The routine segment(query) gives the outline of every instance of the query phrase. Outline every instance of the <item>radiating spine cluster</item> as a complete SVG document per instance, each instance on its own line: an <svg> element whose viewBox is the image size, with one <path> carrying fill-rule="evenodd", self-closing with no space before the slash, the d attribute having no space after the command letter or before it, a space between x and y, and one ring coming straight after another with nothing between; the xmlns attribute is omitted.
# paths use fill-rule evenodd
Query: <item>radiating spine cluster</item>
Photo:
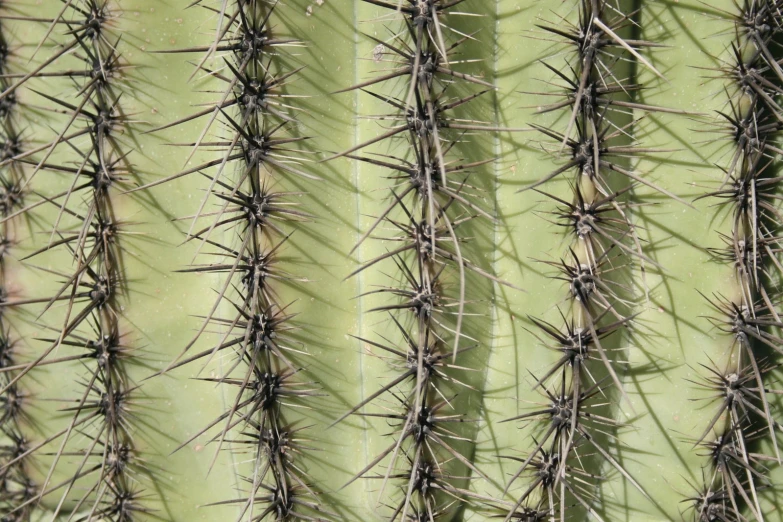
<svg viewBox="0 0 783 522"><path fill-rule="evenodd" d="M576 24L565 19L539 26L544 33L563 41L574 50L564 58L560 52L543 64L556 78L551 84L559 90L535 94L563 99L541 107L539 113L563 112L563 131L536 124L532 126L550 140L544 147L563 159L565 163L523 190L533 189L570 175L567 181L572 195L568 200L546 192L539 192L559 206L552 213L556 224L565 228L571 244L561 260L544 260L568 286L567 306L560 310L562 325L531 317L544 342L561 356L534 384L543 393L543 406L507 420L522 421L533 430L535 445L530 453L510 458L520 462L507 486L517 500L507 510L506 520L560 520L578 516L583 510L599 520L596 491L601 469L614 470L647 498L646 494L605 445L605 435L623 426L612 414L612 409L633 409L620 377L624 363L617 339L635 316L630 309L633 289L627 282L631 263L637 263L642 273L657 264L644 253L630 213L629 198L635 185L642 184L670 197L676 197L635 172L629 157L654 151L638 144L634 138L635 113L674 112L640 103L635 97L643 87L634 81L632 61L660 76L641 52L656 45L633 37L636 12L622 2L598 0L580 0L570 12L579 12Z"/></svg>
<svg viewBox="0 0 783 522"><path fill-rule="evenodd" d="M712 364L702 366L704 373L699 385L710 392L710 409L718 402L719 406L695 444L708 460L703 471L704 482L692 498L690 518L699 522L722 521L766 520L761 503L761 493L773 485L766 476L769 466L779 466L778 433L783 427L777 418L771 398L783 392L774 388L778 356L783 355L783 346L779 283L781 242L780 177L780 131L783 127L783 71L780 66L781 54L776 40L783 32L783 2L776 0L747 0L737 3L737 13L722 13L732 24L730 32L734 37L727 60L718 68L719 77L730 81L725 92L730 96L726 108L719 113L730 148L721 167L720 186L702 197L717 201L717 207L730 215L731 232L719 234L724 246L711 249L714 259L733 266L734 286L729 292L716 290L708 299L715 313L709 319L719 332L731 337L731 347L723 354L708 354Z"/></svg>
<svg viewBox="0 0 783 522"><path fill-rule="evenodd" d="M456 23L459 16L472 13L457 11L457 6L467 10L462 0L408 0L401 2L365 0L378 8L378 19L400 28L382 39L369 36L375 45L373 59L384 70L377 76L341 91L361 91L379 102L388 112L371 117L385 126L378 135L330 158L349 157L392 180L388 196L353 250L373 236L391 245L386 252L364 262L351 276L385 265L392 270L392 284L364 293L389 300L367 310L367 314L388 314L394 338L380 336L383 340L358 339L399 373L336 421L354 414L384 419L394 427L386 447L350 481L373 478L379 503L388 506L387 521L448 520L470 494L464 486L467 473L480 480L484 476L457 445L468 441L457 426L478 412L466 412L455 396L464 387L458 376L457 358L477 344L463 332L468 279L467 271L508 286L462 254L466 238L459 227L479 216L491 220L494 210L482 208L479 190L469 177L494 157L468 162L459 158L461 151L478 135L505 130L463 115L466 107L475 100L487 98L494 85L467 71L473 61L460 51L474 36ZM382 409L378 412L362 412L368 406Z"/></svg>
<svg viewBox="0 0 783 522"><path fill-rule="evenodd" d="M191 149L189 159L202 150L217 151L216 158L133 190L154 186L198 172L209 179L209 189L191 223L187 240L199 244L198 251L208 261L180 271L220 275L218 295L191 341L164 372L195 362L206 364L215 357L226 358L221 375L203 380L219 384L228 391L227 410L181 445L180 449L208 432L218 451L222 448L245 455L251 466L238 469L241 490L235 498L215 501L215 505L237 505L237 520L323 520L317 491L309 482L299 455L307 448L302 439L303 428L285 419L292 406L307 404L301 399L318 394L317 386L303 379L295 358L306 353L291 334L295 330L293 304L280 301L280 285L307 280L287 272L280 254L298 222L309 221L312 216L298 208L297 193L279 191L285 180L319 179L306 171L307 153L300 145L307 138L298 134L294 107L287 102L286 87L301 69L288 68L283 57L287 47L303 46L297 39L279 37L272 30L277 3L260 0L237 0L217 3L219 29L212 45L164 52L202 54L196 71L219 82L219 99L193 114L156 130L160 130L192 122L206 122L196 143L180 144ZM217 330L217 342L201 352L190 354L192 346ZM200 3L204 8L213 9L205 0ZM216 210L206 211L207 205L214 205ZM217 132L219 122L226 130ZM218 62L213 70L207 63Z"/></svg>

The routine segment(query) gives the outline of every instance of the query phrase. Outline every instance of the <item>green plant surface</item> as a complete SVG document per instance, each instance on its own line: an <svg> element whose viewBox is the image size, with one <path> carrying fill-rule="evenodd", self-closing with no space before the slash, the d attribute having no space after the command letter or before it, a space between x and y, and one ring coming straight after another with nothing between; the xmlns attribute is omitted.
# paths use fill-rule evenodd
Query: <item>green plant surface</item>
<svg viewBox="0 0 783 522"><path fill-rule="evenodd" d="M377 289L406 285L402 270L391 258L372 262L400 245L401 230L388 220L352 251L408 181L390 178L390 169L364 160L412 157L406 137L385 140L335 158L395 126L390 104L366 92L406 100L408 76L349 91L351 87L389 71L390 47L410 37L394 10L365 0L257 2L268 11L271 35L303 41L271 52L268 67L277 74L302 68L281 88L294 119L285 135L308 138L291 146L310 178L269 167L273 191L296 193L288 198L308 217L280 222L285 234L265 236L272 245L284 237L277 264L290 277L271 281L274 300L291 313L290 356L298 370L293 378L312 394L279 400L281 422L302 428L298 449L285 455L313 492L299 514L276 515L261 497L244 513L236 499L248 500L248 479L259 469L251 446L236 443L253 430L241 422L231 428L221 449L216 439L225 423L198 434L232 407L235 387L217 382L237 360L229 350L174 368L176 361L224 342L225 325L205 322L227 280L226 272L188 273L195 265L214 262L217 244L186 240L194 214L219 210L220 200L207 194L225 148L206 143L188 157L208 118L166 126L217 103L231 74L229 52L217 52L196 69L205 52L171 52L211 46L220 23L243 2L111 1L107 35L126 66L115 79L126 121L116 139L127 155L127 179L112 185L107 195L121 234L123 288L116 303L123 343L132 349L123 364L133 387L129 429L136 458L132 481L144 509L124 517L94 513L107 493L88 492L91 476L64 487L76 473L93 426L75 429L62 450L59 436L25 459L25 472L34 483L51 487L17 519L19 501L0 497L0 521L275 520L383 521L405 502L410 464L402 455L391 469L389 457L366 469L400 434L398 420L380 416L399 413L400 397L415 396L415 376L355 411L351 410L415 363L395 361L377 345L405 350L404 329L420 344L422 327L406 310L372 311L401 301ZM639 51L666 79L618 47L615 79L644 85L644 90L618 93L616 99L666 108L668 113L631 108L612 117L612 124L629 131L619 141L650 149L617 160L657 187L637 183L624 197L632 231L620 239L629 246L605 277L619 286L618 312L635 317L604 342L622 386L620 391L598 357L589 368L604 385L597 412L609 419L598 439L642 491L586 443L577 450L588 473L578 479L589 510L570 493L553 501L554 514L510 520L713 521L696 516L689 501L712 474L705 448L694 447L720 405L699 383L708 373L704 366L731 367L732 335L712 325L716 295L740 302L735 269L708 251L723 246L719 233L732 234L731 211L706 195L719 188L734 146L717 111L727 112L731 82L713 70L731 60L731 45L739 36L724 12L737 12L734 0L610 1L613 10L638 11L620 37L661 44ZM429 441L448 483L432 494L431 519L402 508L394 520L467 521L503 520L533 480L530 470L511 480L545 432L546 422L513 419L549 401L534 385L560 358L533 319L562 327L563 319L586 320L554 265L585 245L556 223L554 196L570 203L575 197L571 171L531 190L523 190L565 163L557 142L532 127L538 125L563 133L572 107L541 114L562 82L542 61L569 75L566 63L575 64L573 49L540 27L578 22L578 1L465 0L444 17L444 40L452 43L469 34L453 54L453 68L496 87L451 112L468 130L441 128L451 162L477 165L449 176L479 210L456 204L446 210L452 220L471 217L455 228L465 276L462 284L458 262L447 260L439 289L446 305L433 330L438 332L444 377L424 393L460 421L449 425L448 449ZM75 191L62 213L59 204L41 204L10 220L13 238L2 272L8 295L1 320L15 342L15 370L0 373L0 391L26 363L34 368L18 382L25 394L18 428L34 443L67 430L90 373L88 360L33 365L74 314L62 300L47 309L46 300L63 288L63 276L78 265L64 248L45 250L54 238L80 228L91 197ZM71 2L4 3L0 30L12 49L6 69L24 74L53 55L72 37L60 22L47 38L48 20L72 18ZM18 167L29 176L71 117L54 99L77 104L80 79L36 75L17 89L16 126L24 130L25 147L42 149ZM781 520L777 486L783 479L765 423L748 436L757 473L759 504L765 521ZM27 205L69 191L74 178L45 167L30 180L24 200ZM78 165L90 141L83 137L54 147L47 165ZM231 140L233 107L218 114L204 141ZM779 369L764 373L773 418L780 421ZM239 249L246 230L217 227L210 240ZM80 70L84 66L78 52L64 55L42 71ZM457 99L486 89L457 77L446 94ZM616 172L607 175L613 191L629 186L628 178ZM222 299L214 317L234 317L237 307ZM229 163L221 179L234 184L243 170ZM0 495L6 493L3 476L9 454L0 452ZM43 360L80 353L64 344ZM769 260L769 288L777 290L777 267ZM740 497L743 520L760 520ZM408 219L400 204L388 216L399 223ZM206 164L202 170L155 185L185 170ZM11 428L1 423L0 445L7 444ZM763 361L773 365L781 355L769 348ZM427 199L405 201L420 212ZM778 336L778 319L763 330ZM457 329L461 351L452 360ZM454 240L443 237L438 243L451 250ZM642 254L633 253L636 233Z"/></svg>

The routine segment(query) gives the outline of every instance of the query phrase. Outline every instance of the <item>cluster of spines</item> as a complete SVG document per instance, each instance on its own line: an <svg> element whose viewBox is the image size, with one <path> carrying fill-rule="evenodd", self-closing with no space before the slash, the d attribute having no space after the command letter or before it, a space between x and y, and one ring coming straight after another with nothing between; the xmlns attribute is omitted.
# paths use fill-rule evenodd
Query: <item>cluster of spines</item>
<svg viewBox="0 0 783 522"><path fill-rule="evenodd" d="M780 393L774 386L778 355L783 355L782 327L779 289L781 238L779 200L780 131L783 127L783 73L781 69L778 38L783 32L783 3L778 0L746 0L736 3L737 13L722 13L732 24L730 33L733 38L727 58L718 69L719 77L730 81L725 90L729 98L719 116L730 146L725 164L720 165L720 187L700 197L716 200L719 208L728 212L731 231L720 235L723 245L710 250L717 262L733 266L734 289L725 293L717 292L707 298L714 312L709 319L720 333L731 336L731 345L725 354L711 356L711 363L702 365L703 373L698 385L710 392L709 403L720 405L694 444L708 460L703 471L704 482L690 499L690 518L699 522L765 520L760 498L761 491L774 486L766 475L770 466L779 465L778 432L783 427L775 416L772 397Z"/></svg>
<svg viewBox="0 0 783 522"><path fill-rule="evenodd" d="M505 283L462 255L466 239L458 227L478 217L492 220L492 211L482 208L480 190L470 182L470 174L495 158L466 162L458 158L461 147L475 142L472 136L504 130L489 123L459 116L468 104L488 94L494 85L462 69L473 61L457 55L474 34L456 28L457 7L463 0L406 0L401 2L366 0L381 12L381 21L401 23L400 31L390 30L386 39L367 36L375 43L374 60L384 67L383 73L340 92L359 90L379 101L389 111L372 118L392 123L377 136L329 158L347 157L383 172L393 181L387 200L361 236L354 250L371 236L393 244L385 253L364 262L351 276L387 263L394 269L394 283L363 295L389 296L391 301L369 309L367 313L389 315L396 340L384 337L382 341L358 338L376 355L401 372L336 421L354 414L385 419L395 427L384 450L348 482L363 478L376 480L378 501L389 507L388 521L446 520L472 495L464 486L468 473L484 476L453 442L466 441L456 424L472 420L453 399L461 386L456 358L476 345L463 331L466 300L467 271L501 284ZM382 409L380 413L363 412L371 404ZM396 411L388 412L388 400ZM392 487L400 489L395 497Z"/></svg>
<svg viewBox="0 0 783 522"><path fill-rule="evenodd" d="M605 433L617 431L623 425L611 415L612 396L617 398L617 408L632 407L620 380L622 353L616 348L609 348L609 337L619 338L632 322L633 286L622 279L635 262L643 273L646 267L658 265L642 251L642 243L630 216L629 196L639 183L665 195L676 197L635 171L628 158L653 151L634 142L634 113L677 112L644 104L635 98L643 87L629 78L629 63L634 61L660 76L642 52L656 45L627 35L635 29L637 12L624 12L619 3L600 0L578 0L576 23L565 20L537 26L547 34L567 43L575 51L562 58L562 52L543 64L556 77L550 84L559 90L534 94L562 98L540 108L539 113L563 112L563 131L536 124L532 126L551 141L545 147L564 160L564 164L522 190L536 190L559 206L552 213L555 223L566 229L571 243L560 260L543 260L568 287L567 306L559 311L563 322L556 324L531 317L543 343L560 353L556 361L542 376L535 376L534 389L540 389L545 402L542 407L507 420L522 421L533 430L534 449L524 456L509 457L519 463L506 488L520 490L506 509L506 520L550 520L567 518L582 510L599 519L596 493L601 467L615 471L648 498L649 496L604 445ZM569 176L570 200L540 190L539 186Z"/></svg>
<svg viewBox="0 0 783 522"><path fill-rule="evenodd" d="M18 517L43 502L52 506L52 518L61 515L70 520L133 521L150 509L143 502L141 479L150 472L136 452L134 400L138 387L127 374L133 358L121 314L126 280L123 258L127 251L120 243L128 224L116 219L114 198L124 189L133 166L128 158L131 150L123 136L130 122L119 103L124 91L121 60L118 50L120 39L111 28L115 14L108 0L77 0L66 2L54 19L15 15L15 21L46 25L47 30L36 50L36 56L53 49L48 57L27 63L24 72L4 75L0 103L7 104L21 94L42 99L50 112L61 116L53 138L42 145L21 150L18 146L0 161L4 169L19 163L27 166L28 172L21 185L28 201L4 214L3 223L41 207L56 208L56 218L45 226L48 244L25 256L26 260L48 252L58 252L72 260L70 271L42 269L59 286L52 296L12 297L4 300L3 307L44 304L37 318L46 334L34 342L44 346L30 354L31 361L4 367L6 393L37 368L62 368L67 376L76 363L82 371L74 382L79 393L70 399L57 396L68 419L66 427L53 433L43 432L41 440L19 438L23 446L0 469L1 474L35 456L42 458L44 477L34 493L12 505L8 516ZM29 86L32 80L44 77L54 82L57 77L74 90L59 98ZM54 195L47 187L46 174L62 178L67 189ZM58 316L48 313L54 309L65 310Z"/></svg>
<svg viewBox="0 0 783 522"><path fill-rule="evenodd" d="M301 435L304 427L286 420L292 406L308 406L304 398L319 394L316 384L304 380L295 358L306 353L291 334L297 328L291 303L281 301L281 285L307 281L286 271L282 250L298 222L308 221L313 217L300 209L294 200L302 193L279 191L280 185L319 178L307 172L307 151L300 146L307 138L298 134L294 108L287 100L286 88L300 70L288 67L282 58L287 47L302 46L299 40L274 35L273 24L277 3L260 0L234 0L221 3L217 35L211 45L162 52L202 54L195 72L220 83L219 99L197 112L161 127L155 131L193 122L205 122L197 141L180 145L190 148L189 160L201 151L218 151L215 158L133 190L140 190L199 172L209 180L209 188L196 214L183 218L191 222L186 241L195 243L208 262L195 264L179 272L217 274L221 279L218 295L192 340L162 373L193 363L207 364L216 357L228 359L220 376L203 379L228 389L228 409L181 445L180 449L205 434L216 447L215 459L222 448L249 456L250 468L238 470L240 490L233 499L215 501L212 505L232 505L238 508L237 520L324 520L330 515L322 509L318 492L308 481L300 455L309 448ZM215 334L219 340L202 351L190 352L196 343L207 338L207 334ZM215 205L215 211L205 211L208 204Z"/></svg>
<svg viewBox="0 0 783 522"><path fill-rule="evenodd" d="M25 451L26 439L24 435L27 397L24 389L17 383L9 384L15 374L11 371L2 371L18 365L18 334L14 331L6 309L0 309L0 372L0 387L4 388L0 396L0 513L8 513L37 495L37 489L29 474L27 458L9 465L12 460ZM23 164L13 161L0 169L0 215L4 220L0 228L0 299L7 299L8 293L7 287L11 281L7 269L12 247L19 236L20 220L5 220L23 204L21 187L24 181L25 170ZM0 139L2 143L1 159L6 160L18 154L22 145L19 136L20 116L14 96L0 104ZM4 78L10 69L10 51L2 28L0 24L0 90L5 90L10 83ZM31 507L20 509L11 519L21 522L30 520Z"/></svg>

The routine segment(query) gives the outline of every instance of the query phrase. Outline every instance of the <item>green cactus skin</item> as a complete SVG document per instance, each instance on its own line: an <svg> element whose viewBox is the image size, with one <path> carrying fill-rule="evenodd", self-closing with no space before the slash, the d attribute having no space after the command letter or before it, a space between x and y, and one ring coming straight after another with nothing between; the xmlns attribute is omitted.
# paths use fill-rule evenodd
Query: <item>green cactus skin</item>
<svg viewBox="0 0 783 522"><path fill-rule="evenodd" d="M624 400L608 379L605 414L623 424L604 445L652 501L598 454L585 458L593 477L584 478L593 511L605 521L699 521L688 500L703 487L710 470L704 449L693 448L720 405L701 385L707 364L727 365L732 338L709 323L716 313L704 297L719 294L735 299L736 277L730 262L718 262L707 249L723 247L719 233L731 233L731 211L702 196L718 188L734 144L726 139L716 110L727 111L726 79L712 69L729 59L736 32L726 14L739 12L732 0L611 2L616 9L634 10L637 27L620 36L659 43L666 47L640 51L667 80L638 62L617 66L617 75L645 85L634 101L689 113L629 111L637 144L659 150L626 159L647 180L693 205L686 205L638 183L628 197L644 253L662 268L627 257L626 266L607 275L613 281L631 281L629 313L640 312L629 327L607 340L607 347L619 349L618 376L630 402ZM240 478L253 472L249 453L217 449L214 430L175 450L228 410L235 397L232 387L198 379L219 377L235 359L217 356L206 368L197 362L166 371L193 339L225 282L225 274L176 272L210 261L185 235L195 214L211 182L197 173L129 194L126 189L153 183L213 159L222 152L203 145L187 163L189 147L173 146L198 140L203 120L151 132L212 104L225 82L192 72L203 54L159 53L212 44L223 1L186 2L147 0L110 0L110 28L124 67L116 83L128 123L119 139L128 152L129 182L110 189L111 205L124 228L123 275L128 284L118 300L120 330L132 352L123 363L134 389L132 440L142 472L134 473L141 509L127 519L70 511L92 482L81 478L54 518L62 489L47 494L17 518L19 501L0 495L0 520L249 520L234 504L207 505L248 496ZM321 511L307 514L337 521L389 520L408 480L396 478L380 495L380 479L349 481L389 444L389 434L399 429L383 419L354 415L332 424L401 372L362 339L399 347L400 335L392 322L369 309L394 302L385 295L356 296L399 280L399 270L388 260L346 278L356 269L399 244L371 238L349 253L389 201L389 170L348 157L322 161L378 135L391 124L366 117L390 112L388 105L360 91L334 93L380 74L375 38L387 41L402 25L391 9L359 0L265 2L273 34L306 42L272 57L281 71L305 67L284 87L309 159L306 170L322 180L278 175L274 191L303 193L293 199L312 219L284 223L292 233L281 252L280 269L308 280L273 284L280 303L291 303L300 382L315 382L318 393L283 405L285 422L305 427L301 450L291 457L313 487ZM459 47L460 70L497 86L454 113L496 129L468 132L448 155L466 163L495 159L472 169L468 182L480 192L476 202L496 220L477 218L459 227L462 256L515 289L466 270L462 347L478 345L458 356L452 376L468 386L448 384L442 393L455 395L452 413L465 416L453 446L487 478L439 452L454 479L449 481L465 493L434 520L502 520L531 481L524 472L506 495L503 491L521 463L504 458L530 455L540 428L504 420L529 412L543 396L531 386L558 358L528 317L562 324L556 306L573 315L567 284L554 278L556 270L535 260L559 261L573 240L546 218L558 204L526 187L562 164L551 141L531 129L532 123L564 131L570 107L542 115L535 111L555 98L532 93L557 92L558 78L540 62L559 64L574 52L536 28L564 18L577 24L579 1L466 0L452 9L480 16L454 16L455 29L475 36ZM0 322L14 342L13 364L27 364L39 357L62 327L66 309L58 304L42 314L44 303L14 306L24 299L53 296L63 279L50 271L72 270L73 256L55 248L24 260L49 243L59 207L45 203L1 225L13 241L3 260L2 284L9 294ZM17 382L24 398L18 424L31 443L65 430L73 417L62 401L80 398L89 364L71 362L37 366ZM69 2L42 0L36 3L6 2L0 8L0 29L12 52L3 71L26 74L71 40L60 23L46 37L47 19L73 16ZM12 125L24 135L24 151L50 143L69 121L54 102L35 91L73 103L80 79L35 76L17 89ZM45 169L34 175L23 200L27 205L67 190L74 178ZM764 521L782 520L777 488L783 477L778 462L766 460L762 471L772 485L757 492ZM59 439L24 460L24 474L39 485L45 482ZM47 163L72 166L87 141L58 144ZM82 457L66 455L57 463L50 485L71 479ZM45 147L28 163L0 164L0 176L29 175L45 154ZM569 202L574 194L563 177L539 188ZM389 394L359 410L366 413L393 411L399 404ZM82 69L81 60L69 52L42 70ZM209 327L188 354L212 348L222 335ZM399 154L404 141L386 142L355 153ZM565 520L594 519L569 496ZM774 456L765 424L753 451ZM459 296L458 269L452 262L445 293ZM373 91L400 96L405 82L390 80ZM5 422L0 437L0 479L9 441ZM90 442L84 434L73 434L67 447L73 452ZM771 415L781 421L779 394L769 393ZM18 369L0 373L4 398ZM67 208L85 210L89 199L75 193ZM59 230L77 230L83 222L67 214ZM208 140L224 139L233 129L216 124ZM203 65L229 74L219 53ZM767 390L777 390L778 369L764 374ZM400 232L386 223L374 235L392 236ZM443 328L449 361L455 335ZM221 241L238 246L236 233L222 231ZM453 96L478 91L458 81ZM217 314L232 315L235 310L225 302ZM62 347L52 358L79 352ZM447 31L443 38L453 43L460 35ZM739 499L747 521L755 517Z"/></svg>

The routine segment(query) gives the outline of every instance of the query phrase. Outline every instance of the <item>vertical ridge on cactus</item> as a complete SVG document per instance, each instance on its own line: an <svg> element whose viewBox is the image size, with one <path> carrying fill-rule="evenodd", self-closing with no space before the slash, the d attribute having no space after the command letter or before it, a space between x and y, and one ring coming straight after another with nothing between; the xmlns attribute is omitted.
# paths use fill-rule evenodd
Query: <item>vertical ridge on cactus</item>
<svg viewBox="0 0 783 522"><path fill-rule="evenodd" d="M480 206L480 188L473 181L476 169L493 161L491 157L466 162L458 156L474 134L499 130L493 124L463 116L461 112L488 93L492 85L471 73L469 60L458 54L474 36L454 25L461 14L454 9L460 2L424 1L398 7L391 3L373 2L367 13L391 24L384 38L369 36L374 46L373 61L383 69L340 92L362 91L376 100L381 112L367 118L389 125L374 136L328 158L327 162L344 156L371 166L373 173L393 180L390 193L359 238L354 251L372 236L395 245L365 261L349 278L386 264L393 270L388 281L358 297L380 296L367 314L381 312L392 325L370 337L357 337L376 356L401 372L342 415L338 422L353 414L384 419L394 426L389 438L372 460L347 483L366 477L379 483L377 503L389 507L388 521L450 518L472 492L460 485L468 472L480 481L485 475L457 445L469 442L458 425L472 420L454 400L469 384L458 376L464 354L478 342L463 331L468 287L466 272L508 285L473 262L465 255L463 230L478 217L492 218L491 213ZM391 407L382 404L383 399L391 402ZM397 498L391 490L399 488Z"/></svg>
<svg viewBox="0 0 783 522"><path fill-rule="evenodd" d="M569 298L560 314L566 328L538 319L530 319L545 337L544 344L562 354L555 364L540 377L531 372L534 382L533 389L540 389L544 403L527 412L506 420L545 425L533 434L535 446L527 455L506 457L520 463L505 488L507 493L519 479L523 484L504 520L532 517L568 518L571 504L599 520L604 519L593 507L597 501L589 483L600 479L586 468L584 455L594 454L599 466L619 474L649 500L653 500L597 436L623 427L607 407L610 383L625 405L632 406L620 379L622 348L608 348L607 340L619 330L627 328L636 315L627 310L634 305L631 285L623 281L627 265L638 261L644 274L645 265L659 266L642 251L641 242L629 214L633 207L627 200L635 184L643 184L675 199L680 199L636 173L626 162L635 155L656 151L635 143L635 119L627 111L655 112L657 108L627 98L628 93L640 90L630 67L621 68L622 62L635 60L655 73L660 74L641 53L657 44L622 34L633 28L635 11L624 11L624 6L601 1L581 1L575 9L579 21L569 22L565 19L537 26L576 47L573 59L558 56L545 66L562 85L564 101L543 108L540 113L562 109L569 113L563 133L534 123L533 128L554 141L553 152L566 156L567 162L521 190L533 189L559 205L553 213L555 224L565 228L570 242L566 255L558 261L542 260L544 264L555 267L561 275L554 277L568 284ZM572 192L571 201L536 188L573 171L577 176L568 183ZM571 71L572 78L559 70Z"/></svg>
<svg viewBox="0 0 783 522"><path fill-rule="evenodd" d="M54 139L44 145L15 155L4 161L12 165L17 162L31 166L20 181L34 202L18 211L21 215L46 203L57 208L56 219L42 226L49 237L47 245L25 256L24 261L53 251L72 262L71 268L40 268L45 276L59 281L52 295L5 300L4 306L43 305L35 320L46 321L45 334L36 340L47 347L33 354L31 362L13 367L4 392L25 381L30 371L45 366L51 371L65 371L76 360L82 368L73 378L80 392L71 399L69 391L54 398L67 421L63 430L41 432L41 440L32 440L3 465L4 471L25 461L47 455L49 461L34 486L35 492L9 510L9 516L29 517L36 504L50 504L52 519L65 512L84 512L88 518L127 519L149 510L143 505L143 478L152 474L141 462L134 443L138 385L127 375L134 353L121 321L127 282L122 259L128 252L125 238L131 223L118 219L113 195L133 174L129 145L121 135L132 121L122 108L122 67L116 47L119 38L111 27L112 7L103 0L70 3L52 20L19 18L30 24L46 22L56 29L45 37L61 40L53 54L20 78L9 82L0 97L8 102L24 91L35 94L63 117L53 128ZM62 78L73 84L65 96L52 96L27 85L31 80ZM55 195L37 189L43 172L68 176L67 189ZM64 305L65 312L52 321L50 312L58 302ZM68 159L57 153L63 145L73 153ZM64 61L73 62L72 68L63 68Z"/></svg>
<svg viewBox="0 0 783 522"><path fill-rule="evenodd" d="M708 319L720 333L732 336L730 350L714 356L715 362L704 365L699 384L711 392L710 403L720 401L720 406L695 444L709 462L697 494L691 497L693 511L699 520L718 517L738 521L746 511L756 520L765 520L759 493L770 483L765 471L770 462L781 462L776 431L780 424L772 412L769 397L780 392L770 384L770 373L775 367L775 356L781 354L779 331L781 325L775 286L777 277L774 251L778 251L779 212L774 202L777 193L776 142L779 136L781 80L780 68L770 49L773 39L781 30L783 19L778 2L746 1L724 16L733 22L735 37L728 60L718 70L732 83L727 87L728 109L718 113L725 121L725 131L733 148L727 164L720 168L725 174L718 188L701 196L717 199L719 209L730 206L730 233L720 233L726 246L712 250L718 261L734 267L734 283L726 290L716 290L707 299L714 311ZM756 449L761 438L768 438L772 452Z"/></svg>
<svg viewBox="0 0 783 522"><path fill-rule="evenodd" d="M37 494L29 472L29 462L24 458L11 463L17 456L25 453L28 441L23 431L30 397L19 384L9 384L14 377L13 368L18 366L19 347L18 332L14 327L14 319L7 307L0 312L0 384L5 390L0 396L0 512L18 511L19 519L29 518L31 509L27 503ZM9 290L13 283L10 255L15 243L22 235L20 219L8 219L24 202L23 193L20 188L24 178L24 166L20 162L10 161L0 170L0 184L2 188L2 202L0 209L3 219L0 241L0 291L3 301L9 299ZM7 160L17 155L23 146L19 131L21 116L18 110L15 97L6 97L2 107L0 134L2 142L2 161ZM3 77L0 81L0 86L4 91L8 84L6 77L12 74L13 65L4 23L0 27L0 73Z"/></svg>
<svg viewBox="0 0 783 522"><path fill-rule="evenodd" d="M308 160L300 145L306 138L293 129L296 107L286 100L286 86L302 68L286 70L275 57L287 47L302 46L302 42L273 33L277 5L253 0L246 2L232 2L221 9L213 46L188 48L178 52L204 54L196 69L223 82L217 101L204 110L156 129L160 130L207 119L196 143L180 144L191 149L188 161L202 148L218 151L218 157L139 188L144 189L217 166L217 172L209 178L208 192L195 215L184 218L191 221L185 242L198 242L197 253L218 261L195 264L181 273L224 274L217 297L191 341L162 373L195 362L206 366L215 357L228 360L221 375L200 380L230 386L226 410L177 447L177 451L209 432L208 442L217 443L213 465L221 448L248 455L254 464L247 474L239 475L240 491L234 498L215 501L209 505L237 505L239 510L238 520L271 517L289 520L323 520L316 514L322 511L318 494L296 456L311 449L303 442L304 427L287 422L285 411L291 406L319 393L315 384L302 379L298 358L306 354L293 335L293 304L280 300L279 285L308 280L289 273L283 264L289 224L312 219L293 199L301 193L278 191L279 177L291 176L314 180L319 178L306 172ZM188 353L210 328L219 331L218 343L193 355ZM204 66L211 54L219 52L225 73ZM214 132L220 121L229 132ZM217 207L217 211L206 211L207 202Z"/></svg>

